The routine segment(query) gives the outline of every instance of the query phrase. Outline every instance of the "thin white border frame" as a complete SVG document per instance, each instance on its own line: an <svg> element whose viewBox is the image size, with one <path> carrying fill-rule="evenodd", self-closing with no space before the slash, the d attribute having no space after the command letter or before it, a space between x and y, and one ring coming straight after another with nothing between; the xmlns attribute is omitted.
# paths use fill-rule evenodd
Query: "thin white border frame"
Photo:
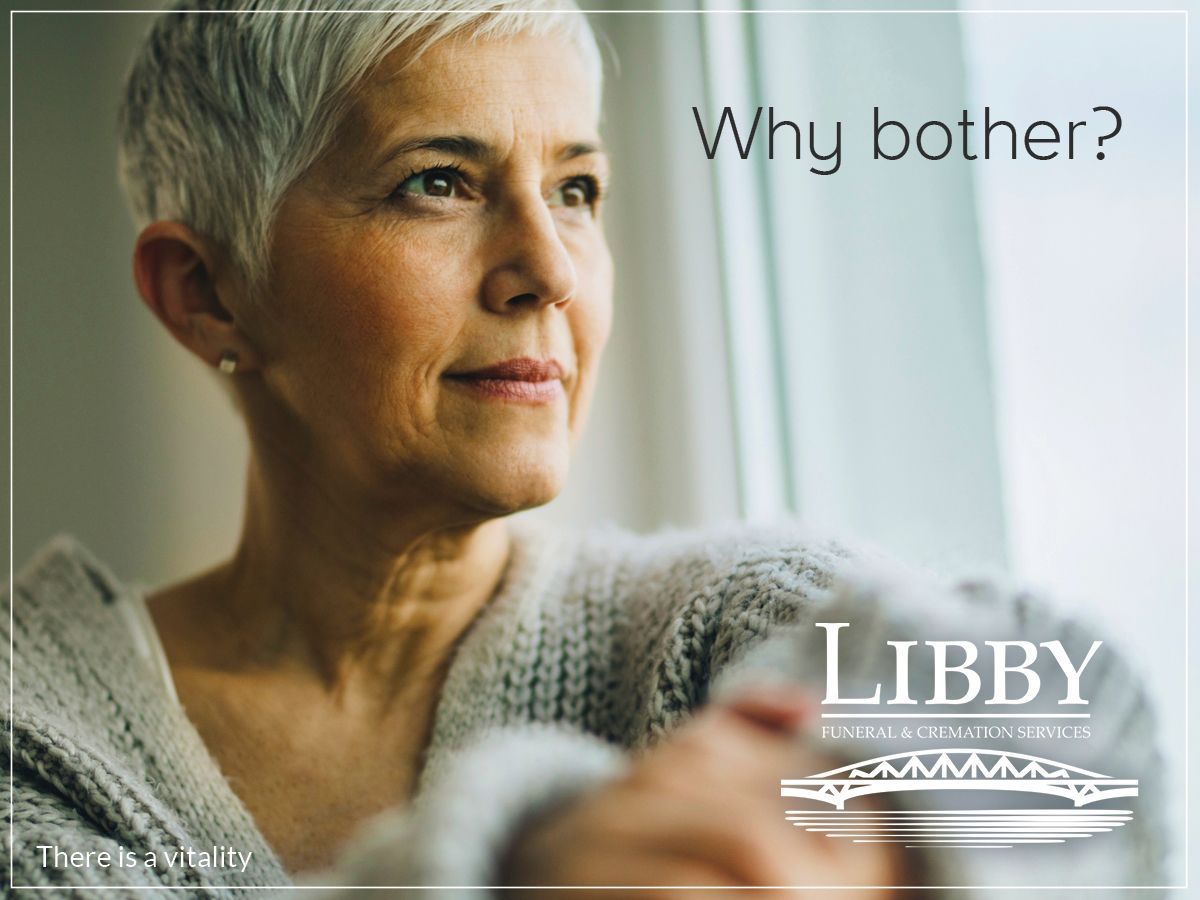
<svg viewBox="0 0 1200 900"><path fill-rule="evenodd" d="M1184 558L1183 570L1183 884L1113 884L1106 886L1051 884L1028 886L973 886L969 884L945 884L941 886L896 886L892 884L860 884L844 887L798 884L751 888L744 890L871 890L1189 890L1190 774L1187 764L1192 736L1190 692L1190 510L1189 506L1190 418L1190 338L1189 329L1190 257L1189 135L1190 129L1189 88L1189 10L585 10L587 16L795 16L1025 16L1183 16L1183 526ZM163 10L9 10L8 15L8 588L8 709L13 716L13 620L12 587L14 579L13 534L13 274L17 262L13 258L13 25L19 13L46 16L75 16L92 14L154 16ZM228 884L206 888L171 886L92 886L76 888L13 883L16 817L13 813L17 790L14 775L12 727L8 733L8 887L12 890L270 890L489 890L721 890L711 886L620 886L616 884L601 886L529 887L488 884L388 884L263 884L259 887ZM390 10L253 10L239 13L266 16L331 12L350 15L395 12ZM230 10L192 10L191 14L229 14ZM502 14L551 12L544 10L502 10ZM435 9L408 12L447 12Z"/></svg>

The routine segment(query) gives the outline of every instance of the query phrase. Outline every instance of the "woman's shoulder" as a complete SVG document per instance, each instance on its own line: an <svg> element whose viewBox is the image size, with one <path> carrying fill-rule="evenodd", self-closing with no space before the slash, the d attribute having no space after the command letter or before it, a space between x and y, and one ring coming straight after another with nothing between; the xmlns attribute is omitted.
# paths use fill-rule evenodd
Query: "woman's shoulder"
<svg viewBox="0 0 1200 900"><path fill-rule="evenodd" d="M10 603L13 595L32 609L40 610L78 603L112 605L125 593L125 588L109 567L75 535L62 531L46 541L16 570L11 581L4 585L5 603Z"/></svg>
<svg viewBox="0 0 1200 900"><path fill-rule="evenodd" d="M692 527L667 527L647 534L608 523L571 531L572 552L559 555L571 560L552 595L555 619L569 621L574 616L586 624L570 633L584 635L594 650L590 656L596 682L604 687L592 697L602 708L597 714L598 730L626 744L637 744L664 733L705 698L711 678L783 623L795 621L830 601L843 574L855 568L865 551L828 532L793 519L758 524L730 521Z"/></svg>
<svg viewBox="0 0 1200 900"><path fill-rule="evenodd" d="M11 620L12 632L0 634L1 653L7 656L11 647L20 658L26 679L38 679L41 672L49 679L60 667L90 664L93 656L111 653L112 659L124 659L126 654L112 644L127 637L117 607L129 591L107 565L75 535L62 532L45 541L20 567L3 587L0 632L8 632Z"/></svg>

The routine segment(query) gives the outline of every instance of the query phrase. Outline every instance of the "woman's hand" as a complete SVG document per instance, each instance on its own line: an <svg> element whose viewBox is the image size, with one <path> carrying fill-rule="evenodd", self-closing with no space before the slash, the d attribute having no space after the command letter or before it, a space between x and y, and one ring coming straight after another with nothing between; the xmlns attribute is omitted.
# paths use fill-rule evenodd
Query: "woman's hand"
<svg viewBox="0 0 1200 900"><path fill-rule="evenodd" d="M505 885L673 885L677 886L894 885L905 883L902 851L889 844L858 844L795 828L785 820L784 809L797 803L779 796L779 779L806 775L838 767L841 762L805 751L793 733L810 712L808 696L792 689L762 688L724 704L705 707L677 731L638 758L624 778L585 793L526 829L510 848L500 868ZM838 900L888 897L891 890L837 891ZM664 892L657 889L646 896L663 900ZM530 894L545 899L545 890Z"/></svg>

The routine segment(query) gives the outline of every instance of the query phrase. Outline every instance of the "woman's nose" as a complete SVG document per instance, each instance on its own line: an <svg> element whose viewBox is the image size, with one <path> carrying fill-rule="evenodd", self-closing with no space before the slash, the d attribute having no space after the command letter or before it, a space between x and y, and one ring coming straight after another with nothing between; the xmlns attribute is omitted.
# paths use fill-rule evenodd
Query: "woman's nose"
<svg viewBox="0 0 1200 900"><path fill-rule="evenodd" d="M577 287L577 275L575 265L560 237L550 207L539 197L511 201L499 214L491 236L496 263L489 272L483 288L484 302L489 310L499 313L507 313L554 304L565 306L572 299Z"/></svg>

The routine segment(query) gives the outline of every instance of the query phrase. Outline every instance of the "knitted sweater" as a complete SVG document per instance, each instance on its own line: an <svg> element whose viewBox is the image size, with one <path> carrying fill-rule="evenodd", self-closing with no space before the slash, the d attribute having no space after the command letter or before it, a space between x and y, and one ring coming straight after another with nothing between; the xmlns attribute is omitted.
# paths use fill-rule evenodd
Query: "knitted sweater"
<svg viewBox="0 0 1200 900"><path fill-rule="evenodd" d="M1076 621L1056 617L1043 602L993 581L954 583L787 523L636 534L610 526L567 533L518 517L510 521L514 547L500 585L458 644L444 685L412 803L374 817L344 847L336 867L319 875L289 876L187 717L137 653L116 601L130 589L77 540L65 535L52 539L20 573L3 599L12 612L14 704L4 710L13 748L2 796L12 795L14 885L59 885L76 897L108 897L90 886L141 886L138 897L211 896L342 898L355 885L494 885L497 861L508 841L533 817L626 769L631 751L653 745L700 706L758 678L775 677L825 686L827 632L815 622L841 622L840 690L843 697L867 697L877 682L889 697L896 665L885 640L950 638L1060 640L1077 664L1096 635ZM807 737L821 753L853 762L925 746L1011 749L1120 778L1141 778L1140 796L1120 802L1135 815L1123 828L1065 845L1017 845L1008 850L914 849L931 885L960 886L938 896L974 896L966 885L1161 884L1161 836L1155 798L1158 763L1152 705L1122 656L1104 646L1086 666L1080 687L1092 714L1090 740L891 740L869 736ZM899 809L952 807L951 791L933 790L916 799L892 792L886 802ZM47 849L109 852L109 865L66 863ZM908 674L914 699L932 674L914 653ZM1062 711L1049 691L1021 711ZM989 711L986 673L980 699L953 711ZM210 857L178 858L179 848L212 852ZM780 798L779 816L797 801ZM780 773L780 778L804 778L816 773ZM1054 671L1037 663L1047 685Z"/></svg>

